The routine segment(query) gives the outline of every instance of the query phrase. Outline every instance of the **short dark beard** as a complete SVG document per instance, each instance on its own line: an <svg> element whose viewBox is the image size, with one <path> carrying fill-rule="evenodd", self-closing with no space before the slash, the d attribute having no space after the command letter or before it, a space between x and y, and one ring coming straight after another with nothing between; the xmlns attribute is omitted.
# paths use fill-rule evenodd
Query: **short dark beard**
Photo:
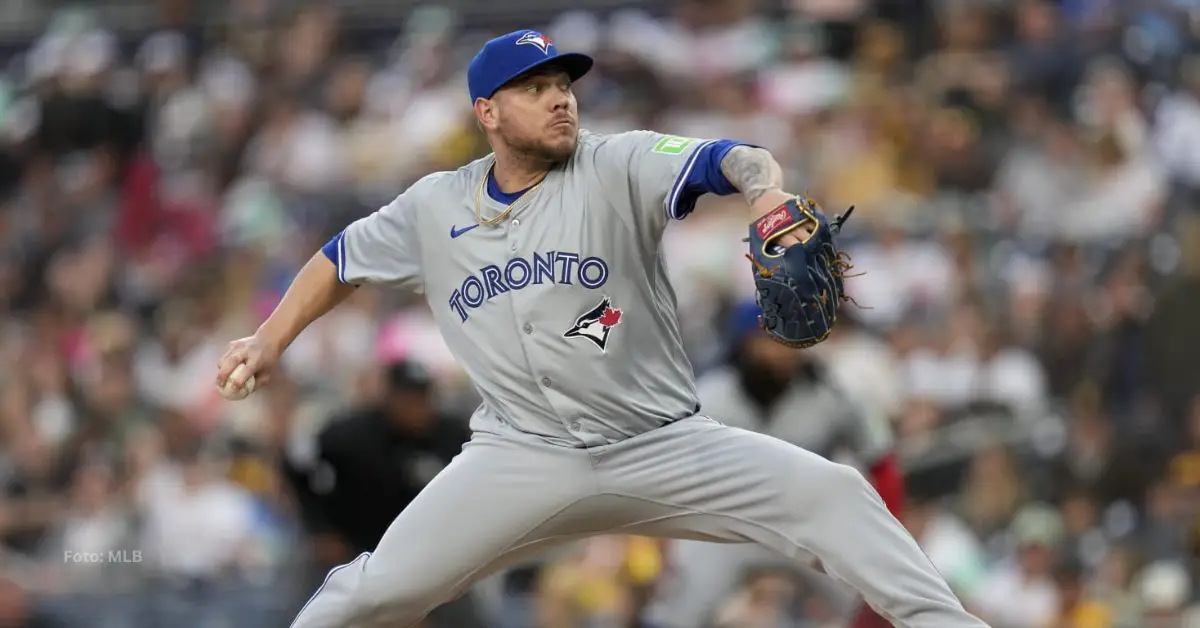
<svg viewBox="0 0 1200 628"><path fill-rule="evenodd" d="M568 160L574 152L577 144L572 144L568 149L561 151L552 150L538 142L513 139L505 137L504 139L513 157L532 170L547 170Z"/></svg>

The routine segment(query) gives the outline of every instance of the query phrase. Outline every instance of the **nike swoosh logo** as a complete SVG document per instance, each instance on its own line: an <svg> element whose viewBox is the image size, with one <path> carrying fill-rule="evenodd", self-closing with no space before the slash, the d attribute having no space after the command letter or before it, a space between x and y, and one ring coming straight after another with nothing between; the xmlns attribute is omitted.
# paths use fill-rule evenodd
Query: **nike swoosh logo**
<svg viewBox="0 0 1200 628"><path fill-rule="evenodd" d="M480 225L477 223L466 227L459 229L452 225L450 232L450 237L453 239L457 238L472 230Z"/></svg>

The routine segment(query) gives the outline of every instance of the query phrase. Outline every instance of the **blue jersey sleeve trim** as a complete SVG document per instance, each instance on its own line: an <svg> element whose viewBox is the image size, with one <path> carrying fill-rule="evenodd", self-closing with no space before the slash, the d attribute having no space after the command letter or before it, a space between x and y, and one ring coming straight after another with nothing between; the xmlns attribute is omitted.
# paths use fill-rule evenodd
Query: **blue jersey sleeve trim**
<svg viewBox="0 0 1200 628"><path fill-rule="evenodd" d="M323 246L321 251L335 266L337 270L337 277L339 282L345 283L345 263L344 265L345 254L344 231L338 233Z"/></svg>
<svg viewBox="0 0 1200 628"><path fill-rule="evenodd" d="M703 143L692 152L676 179L667 197L665 210L669 218L679 220L683 218L693 210L696 201L700 194L686 194L689 181L698 158L705 153L705 148L714 142L710 140Z"/></svg>
<svg viewBox="0 0 1200 628"><path fill-rule="evenodd" d="M699 197L707 193L722 196L733 194L739 191L728 181L721 168L721 162L731 149L738 146L749 145L734 140L723 139L706 141L694 150L676 180L667 199L666 211L671 219L681 220L692 212Z"/></svg>

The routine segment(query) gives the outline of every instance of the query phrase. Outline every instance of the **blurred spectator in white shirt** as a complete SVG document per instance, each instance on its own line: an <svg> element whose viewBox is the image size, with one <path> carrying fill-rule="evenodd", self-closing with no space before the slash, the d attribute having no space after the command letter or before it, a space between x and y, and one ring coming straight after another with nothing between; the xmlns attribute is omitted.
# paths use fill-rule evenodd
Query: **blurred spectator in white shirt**
<svg viewBox="0 0 1200 628"><path fill-rule="evenodd" d="M851 246L849 251L855 268L862 273L847 281L847 292L864 307L855 311L871 327L882 328L894 325L913 309L938 311L950 304L956 296L951 279L954 273L952 260L940 244L907 237L902 223L905 219L901 214L883 218L891 223L881 229L876 240Z"/></svg>
<svg viewBox="0 0 1200 628"><path fill-rule="evenodd" d="M1181 70L1183 85L1175 91L1167 95L1159 102L1154 115L1155 121L1152 140L1157 152L1172 175L1193 189L1200 188L1200 97L1200 60L1191 57L1184 60Z"/></svg>
<svg viewBox="0 0 1200 628"><path fill-rule="evenodd" d="M936 568L959 597L966 600L974 599L986 574L987 558L982 546L969 527L949 509L936 500L927 498L913 490L903 518L905 525Z"/></svg>
<svg viewBox="0 0 1200 628"><path fill-rule="evenodd" d="M996 628L1044 628L1056 617L1059 607L1058 591L1053 576L1055 558L1054 551L1063 533L1061 517L1053 508L1043 505L1031 505L1021 510L1014 519L1010 532L1013 544L1013 552L993 568L975 592L973 603L987 622Z"/></svg>
<svg viewBox="0 0 1200 628"><path fill-rule="evenodd" d="M142 543L147 564L153 571L169 578L196 579L212 579L238 572L240 568L248 566L249 545L254 533L252 502L248 494L220 475L220 465L206 453L194 451L174 461L163 461L145 477L137 488L137 501L145 516Z"/></svg>

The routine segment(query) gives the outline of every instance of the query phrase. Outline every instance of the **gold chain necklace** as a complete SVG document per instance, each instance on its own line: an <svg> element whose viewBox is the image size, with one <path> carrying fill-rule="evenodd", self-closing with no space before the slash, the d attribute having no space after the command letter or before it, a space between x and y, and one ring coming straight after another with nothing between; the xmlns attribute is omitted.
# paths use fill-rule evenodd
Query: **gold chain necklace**
<svg viewBox="0 0 1200 628"><path fill-rule="evenodd" d="M545 180L545 177L540 181L525 191L516 199L511 203L498 215L492 218L486 219L482 218L481 208L482 198L485 191L486 185L495 163L493 158L493 163L488 168L485 173L477 190L475 202L475 207L476 223L487 226L493 226L501 222L526 200L532 199L533 193L537 191Z"/></svg>

